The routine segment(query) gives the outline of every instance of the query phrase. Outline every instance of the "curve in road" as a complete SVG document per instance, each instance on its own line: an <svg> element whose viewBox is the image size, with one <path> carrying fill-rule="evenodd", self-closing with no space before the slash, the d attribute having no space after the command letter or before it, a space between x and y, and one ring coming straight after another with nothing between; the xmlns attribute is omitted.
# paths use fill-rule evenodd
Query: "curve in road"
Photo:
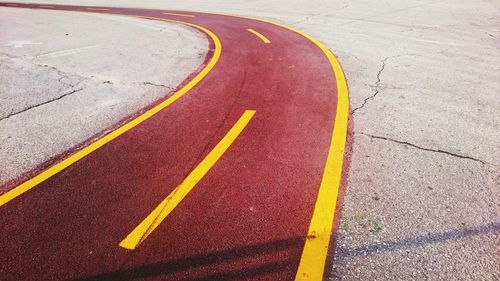
<svg viewBox="0 0 500 281"><path fill-rule="evenodd" d="M208 65L185 86L169 98L138 117L0 196L1 246L0 271L9 279L121 280L126 279L190 280L237 279L272 280L322 280L343 170L348 122L348 99L346 82L339 63L325 46L310 36L281 25L255 19L193 12L38 4L0 3L1 6L115 14L178 22L197 28L209 35L214 49Z"/></svg>

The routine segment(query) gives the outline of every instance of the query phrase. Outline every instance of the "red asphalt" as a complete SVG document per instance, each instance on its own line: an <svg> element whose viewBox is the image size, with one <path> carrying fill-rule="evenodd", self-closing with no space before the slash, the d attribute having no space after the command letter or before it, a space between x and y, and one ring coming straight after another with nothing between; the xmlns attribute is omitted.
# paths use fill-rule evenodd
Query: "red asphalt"
<svg viewBox="0 0 500 281"><path fill-rule="evenodd" d="M294 280L300 259L325 165L335 119L337 97L335 77L330 64L323 52L309 40L287 29L255 20L192 12L193 18L161 14L166 10L108 8L111 10L94 12L175 19L207 27L221 39L222 51L219 61L203 80L180 99L157 114L0 208L0 280ZM213 148L245 111L250 109L257 111L243 131L215 165L153 233L134 251L127 250L117 246L192 170ZM85 11L84 7L51 5L53 10ZM251 28L270 38L271 44L265 44L246 28ZM37 8L39 4L17 4L20 8Z"/></svg>

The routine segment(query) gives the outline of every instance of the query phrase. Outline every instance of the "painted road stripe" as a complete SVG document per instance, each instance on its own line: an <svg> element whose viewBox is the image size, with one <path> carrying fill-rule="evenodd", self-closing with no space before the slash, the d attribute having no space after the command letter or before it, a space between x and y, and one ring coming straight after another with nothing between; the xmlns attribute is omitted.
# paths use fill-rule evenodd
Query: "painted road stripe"
<svg viewBox="0 0 500 281"><path fill-rule="evenodd" d="M342 69L340 64L330 50L323 44L314 38L300 31L285 26L281 26L298 33L310 40L322 50L328 59L331 65L336 79L337 95L337 103L336 114L330 146L317 199L308 232L295 280L298 281L310 280L319 281L323 280L324 270L331 236L332 232L338 194L341 182L343 166L344 154L346 144L349 112L349 104L347 83Z"/></svg>
<svg viewBox="0 0 500 281"><path fill-rule="evenodd" d="M309 227L308 234L303 250L298 270L295 277L295 281L322 281L323 277L330 239L332 232L338 194L340 186L343 167L344 153L346 144L349 113L349 98L347 84L341 65L331 51L322 43L313 37L299 30L281 24L266 20L250 17L229 15L224 16L236 17L265 22L294 32L308 39L320 48L329 60L336 79L337 95L337 104L336 113L330 146L317 199Z"/></svg>
<svg viewBox="0 0 500 281"><path fill-rule="evenodd" d="M175 208L205 175L220 158L244 129L255 113L253 110L246 110L240 118L222 139L213 149L191 172L180 185L175 188L136 228L124 239L118 245L126 249L133 250L150 235Z"/></svg>
<svg viewBox="0 0 500 281"><path fill-rule="evenodd" d="M51 52L42 54L41 55L37 55L37 58L46 57L54 58L64 56L78 54L86 50L100 47L100 45L89 45L91 46L87 46L69 49L58 51Z"/></svg>
<svg viewBox="0 0 500 281"><path fill-rule="evenodd" d="M88 9L86 10L95 11L108 11L111 9L107 8L103 8L93 7L89 7L85 9Z"/></svg>
<svg viewBox="0 0 500 281"><path fill-rule="evenodd" d="M325 54L330 62L336 78L338 98L335 122L331 142L315 207L308 231L308 235L309 239L306 240L299 266L295 280L312 280L319 281L323 280L324 270L335 213L336 204L340 185L343 165L343 158L347 135L348 115L348 90L344 75L340 65L337 60L327 47L312 37L296 29L270 21L249 17L219 14L220 15L243 18L264 22L290 30L303 36L318 46ZM5 194L0 197L0 206L13 199L9 196L5 197ZM47 177L38 181L35 185L56 173L56 172ZM71 164L61 168L61 170L65 168ZM29 186L24 189L32 189ZM158 18L151 19L166 20ZM46 171L37 176L41 176Z"/></svg>
<svg viewBox="0 0 500 281"><path fill-rule="evenodd" d="M159 18L143 17L146 18L179 23L194 27L206 33L214 41L214 52L213 56L203 70L199 73L187 84L167 99L138 117L132 120L87 146L71 155L71 156L45 170L39 174L17 186L4 194L0 195L0 207L33 188L42 182L53 176L104 145L156 114L160 111L179 99L201 81L213 68L219 59L222 48L219 38L211 31L203 27L194 24L178 21Z"/></svg>
<svg viewBox="0 0 500 281"><path fill-rule="evenodd" d="M263 42L267 44L271 43L271 41L266 37L260 33L252 29L247 29L247 31L248 31L259 37Z"/></svg>
<svg viewBox="0 0 500 281"><path fill-rule="evenodd" d="M54 8L54 6L46 5L40 5L39 8Z"/></svg>
<svg viewBox="0 0 500 281"><path fill-rule="evenodd" d="M186 17L190 17L192 18L196 16L188 14L184 14L174 13L165 12L162 14L166 15L177 16Z"/></svg>

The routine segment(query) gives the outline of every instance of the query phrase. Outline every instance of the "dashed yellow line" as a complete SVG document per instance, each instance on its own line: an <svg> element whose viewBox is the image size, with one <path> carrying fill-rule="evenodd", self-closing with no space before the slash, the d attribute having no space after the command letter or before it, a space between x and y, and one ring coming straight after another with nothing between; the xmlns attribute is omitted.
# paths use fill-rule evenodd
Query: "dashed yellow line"
<svg viewBox="0 0 500 281"><path fill-rule="evenodd" d="M214 52L213 56L203 70L199 73L187 84L167 99L144 113L113 131L73 154L67 158L45 170L32 178L26 181L0 196L0 207L35 187L39 184L53 176L96 150L114 139L138 125L156 114L182 97L195 86L213 69L220 57L222 48L220 40L213 32L206 28L190 23L159 18L145 17L146 18L179 23L194 27L206 33L214 41Z"/></svg>
<svg viewBox="0 0 500 281"><path fill-rule="evenodd" d="M184 14L174 13L165 12L161 14L175 16L187 17L191 17L192 18L196 16L188 14Z"/></svg>
<svg viewBox="0 0 500 281"><path fill-rule="evenodd" d="M329 244L334 222L337 199L341 181L343 166L344 154L347 138L347 133L349 113L349 97L347 83L341 65L331 51L322 43L313 37L299 30L281 24L266 20L251 17L230 15L226 14L225 16L235 17L249 19L268 23L294 32L306 38L320 48L330 62L336 80L337 100L336 115L334 123L331 141L315 206L309 227L308 234L303 250L298 270L295 277L295 281L323 281L326 260L328 253Z"/></svg>
<svg viewBox="0 0 500 281"><path fill-rule="evenodd" d="M249 17L229 15L224 16L244 18L264 22L290 30L308 39L320 48L329 60L335 75L338 98L334 125L331 142L315 207L309 227L308 238L305 243L298 270L295 277L296 281L308 280L321 281L323 277L325 265L335 213L336 204L340 185L343 165L343 159L347 135L348 115L349 102L347 84L341 66L335 57L326 46L311 36L293 28L266 20ZM76 155L79 151L57 165L62 166L51 171L52 167L0 197L0 206L18 196L91 152L83 153L67 163L62 163ZM220 53L220 42L217 38L214 56L210 62L212 63L217 54L217 60ZM265 42L263 35L253 30L247 29ZM188 23L184 23L203 30L205 29ZM143 17L159 20L167 20L159 18ZM91 150L97 149L109 140ZM17 6L12 3L7 6ZM212 38L216 37L210 32Z"/></svg>
<svg viewBox="0 0 500 281"><path fill-rule="evenodd" d="M230 146L247 125L255 113L253 110L246 110L240 118L222 139L213 149L191 172L180 185L175 188L132 232L118 244L125 249L133 250L153 232L161 223L176 207L213 166Z"/></svg>
<svg viewBox="0 0 500 281"><path fill-rule="evenodd" d="M329 60L336 80L337 100L336 115L329 149L318 194L308 232L308 239L306 239L298 269L295 279L297 281L319 281L323 280L325 266L335 215L336 205L342 176L344 153L347 137L349 110L348 87L341 65L332 53L325 45L309 35L289 27L270 22L270 23L293 31L305 37L319 47Z"/></svg>
<svg viewBox="0 0 500 281"><path fill-rule="evenodd" d="M267 37L260 33L252 29L247 29L247 31L248 31L259 37L263 42L267 44L271 43L271 42Z"/></svg>

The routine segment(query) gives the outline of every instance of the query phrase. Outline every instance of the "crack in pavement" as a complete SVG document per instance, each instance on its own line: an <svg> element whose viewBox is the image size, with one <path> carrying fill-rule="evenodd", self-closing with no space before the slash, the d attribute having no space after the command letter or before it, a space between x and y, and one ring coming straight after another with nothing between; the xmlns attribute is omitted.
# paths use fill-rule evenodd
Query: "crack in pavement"
<svg viewBox="0 0 500 281"><path fill-rule="evenodd" d="M56 67L45 64L34 64L37 66L46 68L51 69L57 72L57 73L60 77L58 80L58 82L65 84L71 87L73 87L78 84L85 80L91 80L101 84L134 84L137 82L129 83L121 81L113 81L109 80L99 81L101 79L96 79L94 76L88 77L77 74L71 73L60 70ZM144 82L138 82L143 85L148 85L152 86L165 88L169 90L174 90L174 88L170 86L162 84L158 84L151 82L148 81ZM78 78L82 80L78 82L78 83L74 85L64 82L63 79L68 78L71 76L74 76L74 78Z"/></svg>
<svg viewBox="0 0 500 281"><path fill-rule="evenodd" d="M79 78L83 80L86 79L90 79L89 77L85 77L81 75L67 72L65 72L61 70L54 66L52 66L45 64L34 63L34 65L40 67L44 68L51 69L57 72L58 75L61 76L58 80L60 82L65 83L61 81L61 79L66 78L70 76L74 76L75 78ZM64 83L68 85L70 84Z"/></svg>
<svg viewBox="0 0 500 281"><path fill-rule="evenodd" d="M357 133L371 138L383 140L405 145L422 150L431 152L444 154L455 157L471 160L482 163L482 164L487 165L495 166L495 165L486 161L469 156L465 155L463 155L439 149L426 148L406 141L402 141L387 137L373 135L361 132Z"/></svg>
<svg viewBox="0 0 500 281"><path fill-rule="evenodd" d="M165 88L169 90L172 90L175 89L171 87L163 84L157 84L150 82L142 82L142 85L149 85L159 87Z"/></svg>
<svg viewBox="0 0 500 281"><path fill-rule="evenodd" d="M62 84L68 86L69 88L69 92L63 94L57 97L48 100L43 102L28 106L16 112L12 112L4 117L0 118L0 121L7 119L11 117L25 112L32 109L48 104L83 90L85 88L81 87L76 89L74 88L79 85L86 78L76 75L74 75L78 77L83 79L74 84L63 81L65 79L69 79L69 77L73 75L66 73L60 70L55 67L44 64L34 64L40 67L54 70L60 76L57 81ZM61 92L68 89L67 87L63 89L59 90Z"/></svg>
<svg viewBox="0 0 500 281"><path fill-rule="evenodd" d="M367 104L368 100L372 99L376 97L380 91L380 89L381 75L384 70L386 65L386 61L390 58L393 58L391 57L387 57L382 60L381 59L382 65L380 69L377 74L377 80L375 83L375 92L370 96L364 99L362 105L355 108L351 111L351 114L354 115L357 110L361 109Z"/></svg>
<svg viewBox="0 0 500 281"><path fill-rule="evenodd" d="M375 88L375 92L370 96L364 99L362 105L355 108L350 112L353 116L357 110L364 108L368 101L376 97L382 89L381 88L382 85L384 85L381 81L381 75L382 73L385 69L388 60L391 59L407 56L417 56L420 54L416 53L412 53L410 54L403 54L385 57L385 58L381 60L382 65L378 72L376 77L377 79L374 86L372 85L368 85L373 88L371 89Z"/></svg>
<svg viewBox="0 0 500 281"><path fill-rule="evenodd" d="M59 96L49 100L36 104L28 106L16 112L12 112L4 117L0 118L0 121L25 112L34 108L36 108L50 103L61 99L65 97L73 94L83 90L85 88L81 87L75 89L79 84L87 80L96 80L93 78L86 77L79 75L65 72L60 70L56 67L45 64L35 64L36 66L44 68L55 71L59 77L57 81L63 85L68 86L58 91L62 92L68 89L70 91ZM147 85L164 88L170 91L175 89L171 87L163 84L157 84L150 82L139 82L143 85ZM75 83L68 83L65 79L72 79L70 78L80 79ZM116 84L109 80L104 81L100 81L100 84Z"/></svg>
<svg viewBox="0 0 500 281"><path fill-rule="evenodd" d="M73 90L56 98L37 104L30 106L27 107L19 111L11 113L6 116L2 118L0 118L0 121L7 119L11 117L22 113L27 111L47 104L61 99L67 96L83 90L83 88L79 88L74 90Z"/></svg>

